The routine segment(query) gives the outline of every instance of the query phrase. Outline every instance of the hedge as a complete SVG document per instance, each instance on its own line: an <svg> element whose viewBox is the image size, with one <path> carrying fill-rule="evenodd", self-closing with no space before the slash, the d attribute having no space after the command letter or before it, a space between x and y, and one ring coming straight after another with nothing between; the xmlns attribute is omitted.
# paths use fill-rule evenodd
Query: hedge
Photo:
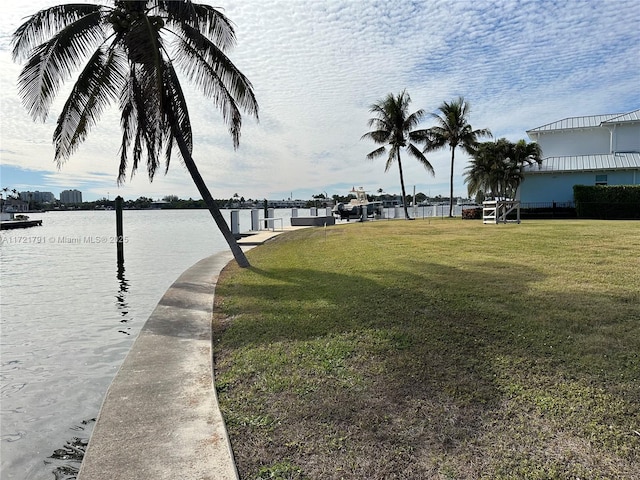
<svg viewBox="0 0 640 480"><path fill-rule="evenodd" d="M483 215L483 208L481 207L473 207L475 208L462 209L462 219L482 219Z"/></svg>
<svg viewBox="0 0 640 480"><path fill-rule="evenodd" d="M600 185L594 186L578 185L574 185L574 199L578 218L613 219L640 219L640 185Z"/></svg>

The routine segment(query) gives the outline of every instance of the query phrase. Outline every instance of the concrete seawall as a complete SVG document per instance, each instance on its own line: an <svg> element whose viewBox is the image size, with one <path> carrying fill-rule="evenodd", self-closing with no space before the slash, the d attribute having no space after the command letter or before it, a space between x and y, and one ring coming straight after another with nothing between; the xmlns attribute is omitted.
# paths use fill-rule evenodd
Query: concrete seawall
<svg viewBox="0 0 640 480"><path fill-rule="evenodd" d="M184 272L166 292L145 324L107 392L78 476L77 480L160 480L165 479L236 480L238 476L224 423L219 410L214 386L211 343L211 324L214 292L220 270L234 257L228 251L203 259Z"/></svg>

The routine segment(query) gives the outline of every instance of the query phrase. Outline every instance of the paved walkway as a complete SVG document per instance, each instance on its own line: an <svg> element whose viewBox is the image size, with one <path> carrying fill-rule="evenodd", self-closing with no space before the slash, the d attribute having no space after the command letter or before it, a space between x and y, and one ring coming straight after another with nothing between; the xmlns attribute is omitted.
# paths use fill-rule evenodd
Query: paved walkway
<svg viewBox="0 0 640 480"><path fill-rule="evenodd" d="M224 252L201 260L182 274L167 291L145 324L108 390L90 440L77 480L237 480L238 476L225 425L219 410L214 384L211 345L211 325L214 292L219 273L233 257L230 252ZM246 250L284 232L264 231L238 241Z"/></svg>

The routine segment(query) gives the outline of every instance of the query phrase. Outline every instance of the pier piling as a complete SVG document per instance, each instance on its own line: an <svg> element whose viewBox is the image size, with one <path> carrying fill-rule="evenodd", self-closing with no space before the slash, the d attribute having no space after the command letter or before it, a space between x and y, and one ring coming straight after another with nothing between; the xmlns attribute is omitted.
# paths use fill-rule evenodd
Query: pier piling
<svg viewBox="0 0 640 480"><path fill-rule="evenodd" d="M123 199L121 196L117 196L115 200L116 220L116 235L117 255L117 259L118 265L124 264L124 247L123 224L123 217L122 213L123 207Z"/></svg>

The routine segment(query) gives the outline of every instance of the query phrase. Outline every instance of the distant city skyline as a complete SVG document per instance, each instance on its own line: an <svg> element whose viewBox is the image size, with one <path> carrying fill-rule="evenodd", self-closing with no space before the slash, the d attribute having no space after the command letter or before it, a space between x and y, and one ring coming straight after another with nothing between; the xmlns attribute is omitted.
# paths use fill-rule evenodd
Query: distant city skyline
<svg viewBox="0 0 640 480"><path fill-rule="evenodd" d="M470 123L475 128L489 128L496 138L527 139L526 130L568 117L629 112L640 107L640 4L635 0L504 1L499 4L466 0L451 2L417 2L402 0L390 4L368 0L283 1L227 0L207 3L220 7L236 27L238 44L228 55L253 84L260 109L260 122L245 118L239 150L235 151L218 111L185 83L194 135L194 157L214 198L230 198L236 193L247 198L309 198L318 193L346 195L353 186L398 194L401 188L396 164L385 174L384 160L368 161L365 156L377 146L359 138L368 131L369 106L389 94L407 89L412 99L410 111L425 109L424 129L435 124L430 116L442 102L462 96L471 104ZM26 17L41 9L65 2L48 0L18 1L5 1L0 22L0 91L2 144L0 148L0 185L22 190L59 191L71 188L82 190L85 201L114 196L161 198L166 195L201 198L176 153L166 176L160 172L150 184L143 168L123 185L116 185L117 162L121 140L119 111L108 108L83 145L59 170L53 162L52 137L57 116L73 83L64 84L46 122L34 123L22 106L15 86L22 67L11 60L11 35ZM436 172L433 178L412 157L402 156L406 188L432 196L449 196L450 151L444 150L427 155ZM454 176L454 196L467 197L463 176L469 156L457 149Z"/></svg>
<svg viewBox="0 0 640 480"><path fill-rule="evenodd" d="M93 202L103 200L114 201L116 196L105 195L107 196L97 198L90 200L83 200L81 191L76 189L66 189L60 191L56 197L55 192L34 190L24 190L17 192L19 199L24 201L39 202L37 203L56 201L63 203L74 203ZM283 198L266 198L266 200L276 202L280 201L284 202L289 201L306 201L313 200L316 195L329 195L324 198L332 199L335 194L341 197L347 197L351 192L329 194L325 192L321 192L317 194L313 194L308 197L294 197L290 196ZM155 201L161 201L165 198L175 196L179 200L187 200L194 197L182 197L169 194L162 194L157 197L150 197L143 195L129 197L123 196L123 200L136 200L140 198L148 198ZM263 201L265 198L248 195L238 195L237 198L235 194L229 197L216 197L217 200L243 199L246 201ZM401 198L401 194L385 192L374 191L366 193L374 197L378 196L395 197ZM440 194L432 196L422 191L415 191L416 195L422 194L429 198L448 198L448 196ZM12 195L12 188L8 188L8 192L0 192L3 198L7 196L6 194ZM459 195L454 198L468 198L464 195ZM406 193L409 197L413 196L413 191ZM64 199L65 193L69 195L68 199Z"/></svg>
<svg viewBox="0 0 640 480"><path fill-rule="evenodd" d="M48 191L30 190L19 191L19 198L24 201L39 203L43 203L52 202L57 200L55 196L52 192Z"/></svg>

